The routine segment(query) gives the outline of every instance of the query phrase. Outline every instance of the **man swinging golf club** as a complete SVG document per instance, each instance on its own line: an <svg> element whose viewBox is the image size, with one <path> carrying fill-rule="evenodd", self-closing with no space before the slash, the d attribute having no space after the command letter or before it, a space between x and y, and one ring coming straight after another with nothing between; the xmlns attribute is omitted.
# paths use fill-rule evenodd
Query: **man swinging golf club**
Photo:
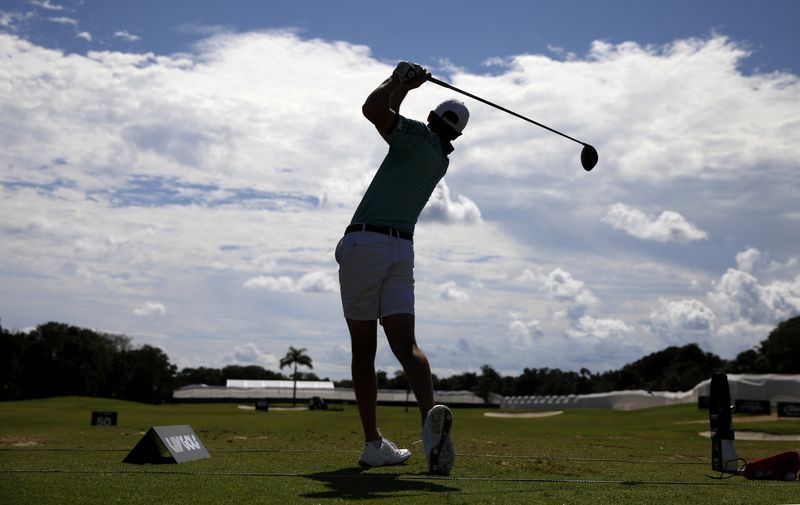
<svg viewBox="0 0 800 505"><path fill-rule="evenodd" d="M423 68L409 62L400 62L392 74L367 97L361 111L389 145L389 150L355 212L336 249L343 308L351 338L353 383L365 438L364 448L358 462L365 466L381 466L403 463L410 457L410 451L398 448L379 433L376 420L377 384L374 363L377 344L377 321L381 323L392 351L401 364L418 403L422 417L422 436L429 473L449 474L455 455L450 436L453 415L445 405L434 405L432 379L428 360L415 340L413 232L419 216L440 179L445 175L453 148L451 142L461 134L469 118L467 107L459 100L446 100L430 112L426 124L400 116L400 107L407 93L425 83L431 75Z"/></svg>

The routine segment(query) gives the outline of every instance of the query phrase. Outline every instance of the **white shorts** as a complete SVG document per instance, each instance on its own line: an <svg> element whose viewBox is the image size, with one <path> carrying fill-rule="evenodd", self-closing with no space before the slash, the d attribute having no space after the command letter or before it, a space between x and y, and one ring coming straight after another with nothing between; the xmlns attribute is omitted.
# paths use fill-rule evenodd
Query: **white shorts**
<svg viewBox="0 0 800 505"><path fill-rule="evenodd" d="M339 278L344 317L354 320L373 320L396 314L414 314L414 280L413 276L414 260L413 242L406 239L373 232L358 231L346 234L338 243L335 254L336 260L339 265Z"/></svg>

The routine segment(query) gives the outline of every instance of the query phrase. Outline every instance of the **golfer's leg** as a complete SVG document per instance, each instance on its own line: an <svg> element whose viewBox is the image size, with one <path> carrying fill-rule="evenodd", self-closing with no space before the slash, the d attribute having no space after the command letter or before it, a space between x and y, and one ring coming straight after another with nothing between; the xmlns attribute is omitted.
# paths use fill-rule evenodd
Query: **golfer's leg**
<svg viewBox="0 0 800 505"><path fill-rule="evenodd" d="M365 321L346 319L351 337L352 358L351 365L353 384L361 421L366 441L372 441L380 438L377 428L376 414L377 394L377 380L374 365L377 341L377 320Z"/></svg>
<svg viewBox="0 0 800 505"><path fill-rule="evenodd" d="M427 413L433 406L433 389L431 373L429 363L424 353L416 344L414 327L415 323L414 314L397 314L384 317L382 323L389 344L393 352L403 367L406 376L418 402L423 422Z"/></svg>

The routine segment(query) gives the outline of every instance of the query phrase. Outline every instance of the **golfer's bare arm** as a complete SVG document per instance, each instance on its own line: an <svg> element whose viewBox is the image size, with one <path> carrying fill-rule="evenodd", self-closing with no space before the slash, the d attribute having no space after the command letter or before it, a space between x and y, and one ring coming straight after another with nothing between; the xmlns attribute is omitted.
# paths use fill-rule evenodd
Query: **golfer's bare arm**
<svg viewBox="0 0 800 505"><path fill-rule="evenodd" d="M397 76L393 74L377 87L367 98L362 107L362 113L376 128L381 135L388 143L390 134L401 105L408 91L418 87L425 82L430 74L424 70L419 77L412 81L402 84Z"/></svg>

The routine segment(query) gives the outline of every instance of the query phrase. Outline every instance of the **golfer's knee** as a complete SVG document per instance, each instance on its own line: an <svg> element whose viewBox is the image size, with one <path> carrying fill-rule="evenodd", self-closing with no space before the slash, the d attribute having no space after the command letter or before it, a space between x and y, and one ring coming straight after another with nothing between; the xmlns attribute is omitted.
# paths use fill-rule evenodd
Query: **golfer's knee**
<svg viewBox="0 0 800 505"><path fill-rule="evenodd" d="M414 344L402 346L397 348L393 348L394 355L403 366L412 366L426 360L425 356L421 349Z"/></svg>
<svg viewBox="0 0 800 505"><path fill-rule="evenodd" d="M414 354L412 349L406 348L400 349L393 349L393 353L400 363L404 366L410 363L414 358Z"/></svg>

